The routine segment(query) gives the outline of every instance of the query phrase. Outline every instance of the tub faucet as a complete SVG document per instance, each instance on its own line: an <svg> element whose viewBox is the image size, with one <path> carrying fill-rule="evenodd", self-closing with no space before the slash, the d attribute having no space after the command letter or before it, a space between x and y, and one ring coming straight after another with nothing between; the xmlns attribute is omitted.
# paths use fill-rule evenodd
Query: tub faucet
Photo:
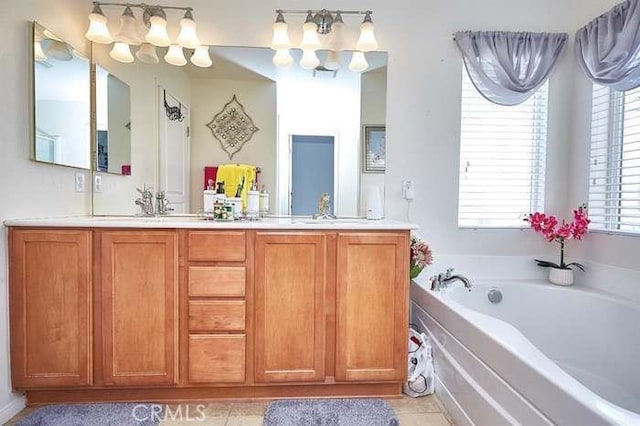
<svg viewBox="0 0 640 426"><path fill-rule="evenodd" d="M445 272L431 277L431 290L436 291L446 288L450 285L456 281L460 281L463 283L464 287L471 291L472 286L471 282L467 277L457 274L453 276L453 268L448 268Z"/></svg>

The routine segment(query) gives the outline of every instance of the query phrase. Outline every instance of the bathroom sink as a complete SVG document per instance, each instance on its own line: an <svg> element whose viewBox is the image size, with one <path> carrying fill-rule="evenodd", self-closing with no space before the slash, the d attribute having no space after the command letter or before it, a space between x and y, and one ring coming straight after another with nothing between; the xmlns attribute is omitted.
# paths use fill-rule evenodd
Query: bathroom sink
<svg viewBox="0 0 640 426"><path fill-rule="evenodd" d="M298 220L294 219L291 224L306 224L321 225L334 224L338 225L345 224L362 224L366 223L366 219L302 219Z"/></svg>

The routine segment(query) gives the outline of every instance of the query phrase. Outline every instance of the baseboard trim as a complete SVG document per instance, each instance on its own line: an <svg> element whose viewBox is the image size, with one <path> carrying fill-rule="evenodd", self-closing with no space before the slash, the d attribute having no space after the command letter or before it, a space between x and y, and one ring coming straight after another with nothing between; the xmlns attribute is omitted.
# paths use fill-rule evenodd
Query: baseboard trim
<svg viewBox="0 0 640 426"><path fill-rule="evenodd" d="M3 424L7 422L21 411L26 407L26 399L23 395L19 395L14 397L10 402L0 408L0 424Z"/></svg>
<svg viewBox="0 0 640 426"><path fill-rule="evenodd" d="M257 386L223 387L150 388L144 389L118 388L60 390L30 390L26 392L29 405L57 403L118 402L132 401L161 402L166 403L199 400L236 400L259 399L352 397L397 397L401 395L401 383L357 383L341 384Z"/></svg>

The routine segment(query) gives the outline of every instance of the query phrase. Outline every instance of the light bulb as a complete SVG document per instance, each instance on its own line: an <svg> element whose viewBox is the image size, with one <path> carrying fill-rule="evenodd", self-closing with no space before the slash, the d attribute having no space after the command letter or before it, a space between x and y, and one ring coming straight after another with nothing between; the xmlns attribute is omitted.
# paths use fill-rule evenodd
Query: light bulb
<svg viewBox="0 0 640 426"><path fill-rule="evenodd" d="M141 45L141 39L137 31L137 22L131 8L127 6L124 11L120 19L120 28L118 32L115 37L115 40L126 43L130 45Z"/></svg>
<svg viewBox="0 0 640 426"><path fill-rule="evenodd" d="M343 20L339 11L335 15L334 21L332 25L331 38L329 45L330 49L335 52L341 52L344 48L344 31L345 25Z"/></svg>
<svg viewBox="0 0 640 426"><path fill-rule="evenodd" d="M35 41L34 44L34 60L37 61L46 61L47 57L44 52L41 45L40 41Z"/></svg>
<svg viewBox="0 0 640 426"><path fill-rule="evenodd" d="M326 60L325 61L324 66L326 69L334 71L339 69L341 65L340 60L340 56L338 52L332 51L328 51Z"/></svg>
<svg viewBox="0 0 640 426"><path fill-rule="evenodd" d="M290 41L288 35L288 26L284 19L281 11L278 11L278 14L276 20L273 25L273 36L272 41L270 46L273 50L286 49L290 48Z"/></svg>
<svg viewBox="0 0 640 426"><path fill-rule="evenodd" d="M90 23L89 28L85 36L90 41L102 44L108 44L113 42L113 38L109 32L107 25L107 20L98 4L94 4L93 12L89 16Z"/></svg>
<svg viewBox="0 0 640 426"><path fill-rule="evenodd" d="M177 39L177 44L181 46L186 48L193 49L197 48L201 44L197 36L196 31L196 24L193 18L191 10L186 10L184 17L180 21L180 25L181 29Z"/></svg>
<svg viewBox="0 0 640 426"><path fill-rule="evenodd" d="M172 45L168 35L166 28L167 23L166 19L159 15L155 15L149 18L150 26L149 30L146 36L146 41L156 46L161 47L166 47Z"/></svg>
<svg viewBox="0 0 640 426"><path fill-rule="evenodd" d="M115 42L113 47L109 54L111 58L117 61L125 63L130 63L134 61L134 58L131 52L128 44L121 42Z"/></svg>
<svg viewBox="0 0 640 426"><path fill-rule="evenodd" d="M365 56L364 52L358 51L353 52L351 61L349 65L349 70L353 72L362 72L366 70L369 66Z"/></svg>
<svg viewBox="0 0 640 426"><path fill-rule="evenodd" d="M191 62L195 65L199 67L203 67L204 68L209 67L213 64L211 59L209 55L209 47L202 45L197 47L196 46L194 53L191 57Z"/></svg>
<svg viewBox="0 0 640 426"><path fill-rule="evenodd" d="M356 45L356 49L363 52L372 51L378 48L378 44L374 34L374 27L371 18L370 13L367 13L360 27L360 36Z"/></svg>
<svg viewBox="0 0 640 426"><path fill-rule="evenodd" d="M167 63L177 66L183 66L187 64L187 62L184 56L182 47L178 45L171 45L169 48L167 53L164 58Z"/></svg>
<svg viewBox="0 0 640 426"><path fill-rule="evenodd" d="M303 25L303 39L301 44L301 48L305 50L316 49L320 48L321 46L317 31L318 26L314 21L311 11L309 11L305 22Z"/></svg>
<svg viewBox="0 0 640 426"><path fill-rule="evenodd" d="M141 61L148 64L159 64L159 59L156 52L156 47L149 43L143 43L136 53L136 57Z"/></svg>
<svg viewBox="0 0 640 426"><path fill-rule="evenodd" d="M290 53L288 47L283 49L278 49L274 55L273 60L274 65L281 67L289 66L293 62L293 58Z"/></svg>
<svg viewBox="0 0 640 426"><path fill-rule="evenodd" d="M320 63L319 59L316 54L314 49L303 49L303 55L300 61L300 66L305 69L313 69L317 67Z"/></svg>

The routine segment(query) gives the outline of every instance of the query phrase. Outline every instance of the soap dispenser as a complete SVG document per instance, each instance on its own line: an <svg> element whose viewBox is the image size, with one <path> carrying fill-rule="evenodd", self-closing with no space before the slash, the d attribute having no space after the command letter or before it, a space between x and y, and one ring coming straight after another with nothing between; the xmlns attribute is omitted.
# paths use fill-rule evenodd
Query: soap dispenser
<svg viewBox="0 0 640 426"><path fill-rule="evenodd" d="M266 190L266 186L262 184L261 191L259 197L259 209L260 217L264 217L268 214L269 208L269 195Z"/></svg>
<svg viewBox="0 0 640 426"><path fill-rule="evenodd" d="M253 220L257 219L259 214L260 208L260 194L257 189L257 185L256 181L252 181L251 188L247 193L247 210L246 215L248 219L253 219Z"/></svg>

